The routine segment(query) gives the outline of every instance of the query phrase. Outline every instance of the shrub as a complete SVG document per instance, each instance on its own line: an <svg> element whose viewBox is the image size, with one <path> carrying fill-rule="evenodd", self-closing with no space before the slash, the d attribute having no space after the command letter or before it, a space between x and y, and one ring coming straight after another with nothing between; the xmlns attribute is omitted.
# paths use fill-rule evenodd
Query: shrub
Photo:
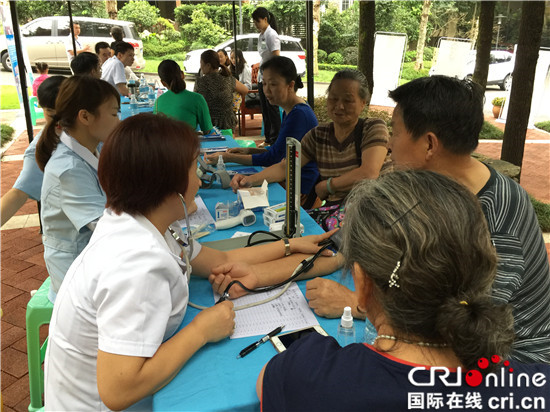
<svg viewBox="0 0 550 412"><path fill-rule="evenodd" d="M540 129L544 130L548 132L550 132L550 121L543 121L545 122L540 122L535 124L535 128L536 127Z"/></svg>
<svg viewBox="0 0 550 412"><path fill-rule="evenodd" d="M429 74L429 68L430 67L426 66L422 69L418 71L417 72L414 68L414 62L408 62L410 63L405 63L403 64L403 68L401 74L401 78L404 80L408 81L413 80L417 78L423 77L427 77Z"/></svg>
<svg viewBox="0 0 550 412"><path fill-rule="evenodd" d="M185 44L182 40L170 42L162 42L158 39L152 36L149 37L149 38L143 41L143 46L144 50L143 52L144 56L149 57L164 57L168 55L184 54L185 50Z"/></svg>
<svg viewBox="0 0 550 412"><path fill-rule="evenodd" d="M492 101L493 106L499 106L499 107L504 105L506 98L504 97L495 97Z"/></svg>
<svg viewBox="0 0 550 412"><path fill-rule="evenodd" d="M413 51L409 51L405 52L404 62L412 62L416 61L416 50L411 50Z"/></svg>
<svg viewBox="0 0 550 412"><path fill-rule="evenodd" d="M154 32L159 34L161 39L168 41L176 41L181 40L181 36L180 32L176 31L173 24L167 19L160 17L157 21L153 28Z"/></svg>
<svg viewBox="0 0 550 412"><path fill-rule="evenodd" d="M541 230L544 232L550 232L550 204L543 203L537 200L531 196L529 196L535 210Z"/></svg>
<svg viewBox="0 0 550 412"><path fill-rule="evenodd" d="M480 132L479 139L483 139L500 140L503 138L503 132L497 127L486 121L484 121L482 128Z"/></svg>
<svg viewBox="0 0 550 412"><path fill-rule="evenodd" d="M424 49L423 60L425 61L429 61L433 60L434 48L432 47L425 47Z"/></svg>
<svg viewBox="0 0 550 412"><path fill-rule="evenodd" d="M195 45L200 45L204 46L199 48L207 48L214 47L230 36L228 34L223 27L216 25L212 20L208 19L203 11L197 8L192 14L192 22L184 25L181 29L183 39L187 39L187 45L194 49L196 49Z"/></svg>
<svg viewBox="0 0 550 412"><path fill-rule="evenodd" d="M159 18L160 12L158 8L149 4L147 1L136 1L132 0L118 11L118 17L119 19L133 22L136 26L138 32L142 32L147 29L147 30L152 31L154 26Z"/></svg>
<svg viewBox="0 0 550 412"><path fill-rule="evenodd" d="M1 140L1 145L2 147L8 142L11 140L15 130L14 128L10 126L5 124L1 124L0 128Z"/></svg>
<svg viewBox="0 0 550 412"><path fill-rule="evenodd" d="M353 65L357 65L358 61L358 47L354 46L350 46L345 48L342 54L343 56L343 63L346 64Z"/></svg>
<svg viewBox="0 0 550 412"><path fill-rule="evenodd" d="M331 64L339 64L339 65L343 64L343 57L340 53L336 52L332 52L334 53L330 53L327 58L327 62Z"/></svg>
<svg viewBox="0 0 550 412"><path fill-rule="evenodd" d="M318 59L318 63L325 63L327 58L327 53L323 50L322 49L318 49L318 56L317 54Z"/></svg>
<svg viewBox="0 0 550 412"><path fill-rule="evenodd" d="M339 71L347 68L352 69L357 69L357 65L353 65L333 64L319 64L319 70L335 71Z"/></svg>

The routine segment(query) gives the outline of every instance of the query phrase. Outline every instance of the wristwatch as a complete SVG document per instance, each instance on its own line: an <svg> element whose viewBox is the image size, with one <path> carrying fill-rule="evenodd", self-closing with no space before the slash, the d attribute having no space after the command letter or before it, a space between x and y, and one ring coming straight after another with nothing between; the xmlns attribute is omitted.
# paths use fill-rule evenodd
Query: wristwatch
<svg viewBox="0 0 550 412"><path fill-rule="evenodd" d="M288 238L284 238L281 240L283 240L285 247L285 257L291 255L290 245L289 240Z"/></svg>

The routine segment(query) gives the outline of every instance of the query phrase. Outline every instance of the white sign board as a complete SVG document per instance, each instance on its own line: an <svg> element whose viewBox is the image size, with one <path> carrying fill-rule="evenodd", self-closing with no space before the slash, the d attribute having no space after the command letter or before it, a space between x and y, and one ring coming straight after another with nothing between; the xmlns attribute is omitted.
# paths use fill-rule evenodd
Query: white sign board
<svg viewBox="0 0 550 412"><path fill-rule="evenodd" d="M444 75L454 77L463 78L465 68L471 56L472 43L468 40L462 39L448 39L442 38L439 43L439 47L437 51L437 57L435 65L432 68L431 75Z"/></svg>
<svg viewBox="0 0 550 412"><path fill-rule="evenodd" d="M398 87L402 62L407 40L406 34L400 33L376 33L375 38L374 53L373 72L374 86L371 101L371 105L389 106L392 107L396 105L388 96L388 92Z"/></svg>
<svg viewBox="0 0 550 412"><path fill-rule="evenodd" d="M528 124L528 128L534 128L535 118L539 115L543 115L550 116L550 50L546 49L540 49L535 73L533 91L530 114ZM510 90L507 93L505 103L497 121L506 122L509 104ZM515 47L514 53L516 52L517 44ZM514 87L513 82L511 87Z"/></svg>

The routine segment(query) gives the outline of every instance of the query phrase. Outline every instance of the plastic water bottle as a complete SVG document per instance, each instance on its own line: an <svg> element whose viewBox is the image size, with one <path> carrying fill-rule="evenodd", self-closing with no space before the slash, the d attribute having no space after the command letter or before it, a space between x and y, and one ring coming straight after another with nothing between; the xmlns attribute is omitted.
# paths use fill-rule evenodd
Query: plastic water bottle
<svg viewBox="0 0 550 412"><path fill-rule="evenodd" d="M368 344L372 345L378 335L377 331L370 321L366 318L366 324L364 332L364 337L363 341Z"/></svg>
<svg viewBox="0 0 550 412"><path fill-rule="evenodd" d="M351 313L351 307L345 307L338 329L337 340L339 344L343 347L356 341L355 328L353 321L353 317Z"/></svg>
<svg viewBox="0 0 550 412"><path fill-rule="evenodd" d="M217 170L226 170L224 160L222 155L219 155L217 165Z"/></svg>
<svg viewBox="0 0 550 412"><path fill-rule="evenodd" d="M130 112L132 116L137 115L139 112L138 107L138 103L135 95L131 95L130 102Z"/></svg>
<svg viewBox="0 0 550 412"><path fill-rule="evenodd" d="M148 86L148 103L149 107L153 107L155 103L155 93L154 89L150 86Z"/></svg>
<svg viewBox="0 0 550 412"><path fill-rule="evenodd" d="M146 79L144 74L142 73L140 77L140 82L139 91L140 95L147 95L148 91L148 87Z"/></svg>

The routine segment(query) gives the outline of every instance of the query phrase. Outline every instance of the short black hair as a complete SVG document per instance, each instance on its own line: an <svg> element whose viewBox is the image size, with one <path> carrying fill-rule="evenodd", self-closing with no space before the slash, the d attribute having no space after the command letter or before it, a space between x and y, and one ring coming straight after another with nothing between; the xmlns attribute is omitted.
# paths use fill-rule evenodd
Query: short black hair
<svg viewBox="0 0 550 412"><path fill-rule="evenodd" d="M95 53L98 54L99 54L99 50L105 48L110 48L110 45L106 42L101 41L96 43L94 49L95 47Z"/></svg>
<svg viewBox="0 0 550 412"><path fill-rule="evenodd" d="M66 77L57 75L59 76L51 76L44 80L39 86L37 92L37 96L40 107L55 110L55 102L61 85L66 78Z"/></svg>
<svg viewBox="0 0 550 412"><path fill-rule="evenodd" d="M71 62L70 65L74 75L90 75L92 71L98 68L99 62L99 58L96 54L88 52L82 52L75 57Z"/></svg>
<svg viewBox="0 0 550 412"><path fill-rule="evenodd" d="M120 53L124 54L125 53L130 50L134 50L134 46L131 44L127 42L121 41L119 41L114 44L114 55L116 56Z"/></svg>
<svg viewBox="0 0 550 412"><path fill-rule="evenodd" d="M422 135L428 132L433 132L442 144L444 148L452 153L460 155L473 153L478 144L479 134L483 125L484 118L483 111L484 92L481 86L468 80L461 80L446 76L437 75L435 76L419 78L404 84L389 92L389 96L397 103L396 109L400 110L407 131L411 133L413 139L417 139Z"/></svg>

